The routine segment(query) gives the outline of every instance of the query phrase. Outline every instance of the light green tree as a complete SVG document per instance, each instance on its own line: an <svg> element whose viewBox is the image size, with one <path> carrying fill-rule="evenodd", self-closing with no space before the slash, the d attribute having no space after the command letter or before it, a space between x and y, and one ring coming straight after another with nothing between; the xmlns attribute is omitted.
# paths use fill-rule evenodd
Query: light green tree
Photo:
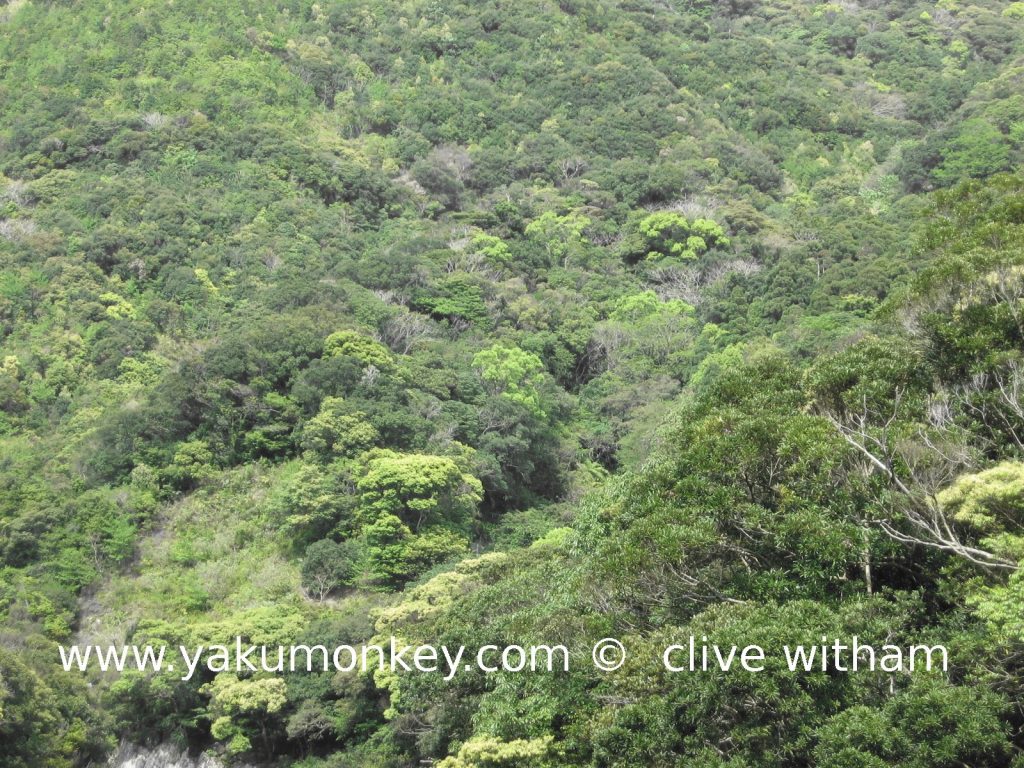
<svg viewBox="0 0 1024 768"><path fill-rule="evenodd" d="M499 395L522 405L542 419L545 415L541 390L545 380L543 364L539 357L517 347L497 344L476 354L473 359L473 365L492 394Z"/></svg>
<svg viewBox="0 0 1024 768"><path fill-rule="evenodd" d="M458 530L467 530L475 516L477 507L482 498L483 488L479 480L461 469L452 458L422 454L402 454L391 451L379 451L369 460L366 473L357 483L357 489L361 493L359 514L364 520L373 521L385 515L393 515L414 531L433 525L443 525Z"/></svg>
<svg viewBox="0 0 1024 768"><path fill-rule="evenodd" d="M284 524L298 543L311 543L332 533L349 534L352 529L352 509L350 463L343 460L325 464L302 463L283 486L280 499L280 509Z"/></svg>
<svg viewBox="0 0 1024 768"><path fill-rule="evenodd" d="M178 445L170 465L163 471L174 486L181 490L190 490L211 477L214 471L214 456L208 445L203 440L193 440L183 442Z"/></svg>
<svg viewBox="0 0 1024 768"><path fill-rule="evenodd" d="M384 514L365 527L363 531L370 576L378 583L390 586L398 586L434 564L456 556L462 556L468 553L468 546L465 538L449 530L441 529L414 534L404 522L393 514Z"/></svg>
<svg viewBox="0 0 1024 768"><path fill-rule="evenodd" d="M480 256L491 266L499 268L507 268L510 264L512 255L508 244L501 238L482 232L473 237L469 244L469 248L471 252Z"/></svg>
<svg viewBox="0 0 1024 768"><path fill-rule="evenodd" d="M551 744L553 737L549 735L541 738L504 741L496 737L482 736L473 737L462 745L456 755L447 758L438 764L438 768L499 768L503 766L518 768L543 768L556 765L551 760Z"/></svg>
<svg viewBox="0 0 1024 768"><path fill-rule="evenodd" d="M234 674L222 673L200 690L210 696L209 713L212 718L211 735L219 741L225 742L228 753L237 754L252 750L252 737L259 737L265 755L270 753L270 728L275 718L287 704L286 683L280 678L262 678L240 679Z"/></svg>
<svg viewBox="0 0 1024 768"><path fill-rule="evenodd" d="M713 247L725 247L730 243L722 227L712 220L700 218L690 221L679 213L668 211L651 213L638 223L638 232L642 240L642 258L649 260L658 260L670 257L693 260Z"/></svg>
<svg viewBox="0 0 1024 768"><path fill-rule="evenodd" d="M969 178L983 178L1007 169L1010 163L1010 147L1002 133L987 120L976 118L963 123L959 132L942 151L943 163L933 172L939 181L951 184Z"/></svg>
<svg viewBox="0 0 1024 768"><path fill-rule="evenodd" d="M327 397L321 404L318 414L307 422L303 429L301 444L303 449L310 452L322 460L329 460L339 457L350 457L372 446L379 436L374 426L368 422L365 414L359 411L350 411L342 397Z"/></svg>
<svg viewBox="0 0 1024 768"><path fill-rule="evenodd" d="M576 212L560 215L548 210L532 221L525 229L525 233L542 244L551 262L564 264L574 256L580 254L585 243L582 233L592 221L584 215Z"/></svg>
<svg viewBox="0 0 1024 768"><path fill-rule="evenodd" d="M936 500L946 515L978 536L982 546L1010 562L1024 561L1024 538L1021 534L1024 517L1024 462L1006 461L982 471L961 476L950 486L937 494ZM979 587L969 598L980 616L985 619L1000 637L1018 642L1024 638L1024 616L1020 609L1024 596L1024 579L1019 568L1011 571L1006 580Z"/></svg>
<svg viewBox="0 0 1024 768"><path fill-rule="evenodd" d="M349 330L342 330L330 334L324 342L324 352L326 356L342 355L351 356L366 366L373 366L381 370L387 370L393 367L394 359L390 351L382 344L355 331Z"/></svg>
<svg viewBox="0 0 1024 768"><path fill-rule="evenodd" d="M960 476L951 486L937 493L937 501L956 522L967 525L985 537L984 542L995 548L1004 550L1009 555L1019 557L1024 553L1024 540L1018 535L1024 520L1024 462L1006 461L980 472Z"/></svg>

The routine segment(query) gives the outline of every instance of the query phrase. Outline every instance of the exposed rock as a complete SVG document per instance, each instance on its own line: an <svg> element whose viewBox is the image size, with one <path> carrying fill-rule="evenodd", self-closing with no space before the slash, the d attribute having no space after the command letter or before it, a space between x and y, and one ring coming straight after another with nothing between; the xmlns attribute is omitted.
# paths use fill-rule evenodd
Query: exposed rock
<svg viewBox="0 0 1024 768"><path fill-rule="evenodd" d="M123 742L108 762L109 768L224 768L224 764L216 758L208 754L192 756L185 750L166 743L151 748L143 747ZM237 768L249 768L246 766L237 766Z"/></svg>

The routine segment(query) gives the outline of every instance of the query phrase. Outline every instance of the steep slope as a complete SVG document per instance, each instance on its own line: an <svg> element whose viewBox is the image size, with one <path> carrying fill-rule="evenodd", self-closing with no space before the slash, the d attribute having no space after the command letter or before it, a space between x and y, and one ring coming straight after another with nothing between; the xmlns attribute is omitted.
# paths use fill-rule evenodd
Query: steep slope
<svg viewBox="0 0 1024 768"><path fill-rule="evenodd" d="M473 677L443 690L433 682L299 676L181 683L170 678L63 674L53 647L71 638L203 643L237 633L272 641L362 642L394 625L410 636L579 642L617 631L653 647L667 628L721 627L722 633L814 626L876 631L891 615L902 637L933 631L971 655L983 602L997 626L1007 598L961 589L966 578L945 554L920 560L892 542L914 520L875 518L893 502L850 468L857 377L873 381L876 414L899 405L907 439L927 421L920 408L971 382L970 374L990 376L957 416L966 457L938 472L941 487L993 463L1015 461L1017 422L991 383L1013 381L1015 298L995 297L962 340L960 317L916 335L934 285L904 306L892 287L954 249L924 214L939 190L1020 164L1023 106L1020 2L11 2L0 12L0 767L89 765L120 737L166 739L280 764L766 765L837 761L847 719L897 729L869 757L895 764L946 726L905 734L901 706L961 713L977 730L949 749L962 764L1006 765L1017 743L1016 683L988 683L996 638L958 680L886 701L880 684L812 681L761 719L717 722L712 731L672 729L695 700L728 708L727 695L698 689L645 688L640 672L619 677ZM1020 197L1009 180L940 199L940 218L979 205L996 223L965 217L964 231L998 230L1006 243ZM884 304L914 332L897 343L875 311ZM855 389L840 408L808 370ZM979 544L992 530L962 535L997 560L1016 561L1013 550ZM763 607L698 615L696 608L734 600ZM841 352L864 333L886 339ZM893 591L880 608L861 593Z"/></svg>

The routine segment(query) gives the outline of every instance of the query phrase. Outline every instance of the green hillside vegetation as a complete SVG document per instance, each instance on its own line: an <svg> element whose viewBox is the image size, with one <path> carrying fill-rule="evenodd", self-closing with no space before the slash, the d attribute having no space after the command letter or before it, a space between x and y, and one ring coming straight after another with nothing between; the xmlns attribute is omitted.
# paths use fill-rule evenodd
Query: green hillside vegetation
<svg viewBox="0 0 1024 768"><path fill-rule="evenodd" d="M565 768L783 768L1021 768L1024 764L1024 576L1024 177L1024 19L1021 2L606 0L435 2L259 0L124 2L16 0L0 9L0 768L80 768L100 764L121 739L213 749L227 759L301 768ZM57 642L209 644L238 636L257 644L359 644L390 635L437 644L627 642L631 660L618 671L538 674L381 675L67 674L58 669ZM650 664L664 646L690 634L763 647L816 640L824 633L879 643L942 643L951 650L949 675L788 673L672 675Z"/></svg>

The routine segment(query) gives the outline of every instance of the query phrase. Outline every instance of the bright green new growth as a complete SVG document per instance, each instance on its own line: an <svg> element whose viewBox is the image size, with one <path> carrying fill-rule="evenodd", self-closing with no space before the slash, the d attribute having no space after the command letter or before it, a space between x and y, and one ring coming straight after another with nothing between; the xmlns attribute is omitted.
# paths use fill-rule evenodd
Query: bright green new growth
<svg viewBox="0 0 1024 768"><path fill-rule="evenodd" d="M482 498L483 488L479 480L461 469L452 458L419 454L401 454L390 451L376 451L369 460L366 473L356 482L359 493L359 515L366 544L370 575L376 582L386 585L398 585L432 565L467 551L467 535L476 521L477 507Z"/></svg>
<svg viewBox="0 0 1024 768"><path fill-rule="evenodd" d="M500 344L496 344L488 349L477 353L473 359L473 365L492 394L504 397L525 407L537 417L544 418L545 414L541 390L545 382L543 362L534 354L521 349Z"/></svg>
<svg viewBox="0 0 1024 768"><path fill-rule="evenodd" d="M447 529L429 530L416 534L399 517L385 512L363 528L371 579L385 586L397 587L430 567L446 560L464 557L469 551L468 544L464 536Z"/></svg>
<svg viewBox="0 0 1024 768"><path fill-rule="evenodd" d="M986 533L1000 532L1020 526L1024 521L1024 465L1019 462L1004 462L977 473L960 476L954 483L937 494L938 503L949 510L958 521Z"/></svg>
<svg viewBox="0 0 1024 768"><path fill-rule="evenodd" d="M638 223L638 230L644 241L645 259L655 261L673 257L685 260L693 260L712 248L726 248L730 241L721 225L711 220L700 218L691 221L678 213L667 211L652 213Z"/></svg>
<svg viewBox="0 0 1024 768"><path fill-rule="evenodd" d="M239 754L252 748L254 739L262 740L266 747L268 723L287 705L286 684L280 677L240 679L234 674L222 673L203 689L210 697L210 714L213 719L211 734L216 740L225 742L229 754Z"/></svg>
<svg viewBox="0 0 1024 768"><path fill-rule="evenodd" d="M750 0L489 2L16 0L0 9L0 716L0 768L77 768L105 764L119 740L213 750L225 762L279 768L598 768L1024 768L1021 461L1024 457L1024 179L989 174L1024 163L1021 3L1005 0L794 3ZM465 643L467 658L485 643L560 643L583 650L603 635L624 639L628 663L606 676L573 661L570 673L347 674L139 673L62 672L53 646L71 641L196 647L234 640L262 644ZM950 648L948 674L789 672L776 657L763 674L668 674L657 664L664 646L692 635L740 645L815 642L823 631L874 643L940 643Z"/></svg>
<svg viewBox="0 0 1024 768"><path fill-rule="evenodd" d="M575 211L561 216L552 211L546 211L526 227L525 232L528 236L541 244L552 264L566 263L575 255L579 254L585 242L582 234L592 221L586 216Z"/></svg>
<svg viewBox="0 0 1024 768"><path fill-rule="evenodd" d="M694 307L680 300L661 301L653 290L624 297L618 301L609 316L610 320L632 323L641 323L659 314L678 316L688 315L694 313Z"/></svg>
<svg viewBox="0 0 1024 768"><path fill-rule="evenodd" d="M492 267L503 268L511 266L512 253L507 243L500 238L486 233L477 233L469 243L470 251L483 257Z"/></svg>
<svg viewBox="0 0 1024 768"><path fill-rule="evenodd" d="M377 430L368 421L365 413L349 409L343 398L327 397L321 404L319 412L303 428L301 445L303 449L316 455L319 459L324 460L341 457L351 457L373 445L379 437Z"/></svg>
<svg viewBox="0 0 1024 768"><path fill-rule="evenodd" d="M165 470L165 474L171 482L183 489L191 488L209 478L213 471L214 456L208 445L200 440L191 440L179 444L175 452L170 466Z"/></svg>
<svg viewBox="0 0 1024 768"><path fill-rule="evenodd" d="M550 758L550 748L553 737L549 735L541 738L533 739L519 739L507 742L493 737L476 737L463 744L456 755L445 759L438 764L438 768L536 768L552 768L557 764L546 758Z"/></svg>
<svg viewBox="0 0 1024 768"><path fill-rule="evenodd" d="M1024 536L1020 533L1024 522L1024 464L1016 461L1005 461L981 472L963 475L937 494L936 503L959 524L969 527L980 539L984 545L1014 562L1024 561Z"/></svg>
<svg viewBox="0 0 1024 768"><path fill-rule="evenodd" d="M324 342L324 354L328 356L341 355L353 357L365 366L373 366L381 370L386 370L393 367L394 361L392 354L385 346L355 331L343 330L331 334Z"/></svg>
<svg viewBox="0 0 1024 768"><path fill-rule="evenodd" d="M447 457L418 454L401 454L391 451L379 451L369 460L366 474L357 481L357 488L360 493L360 517L367 521L377 520L386 515L395 516L415 532L437 524L461 531L468 530L474 519L483 491L480 481L471 475L462 471L455 461Z"/></svg>

